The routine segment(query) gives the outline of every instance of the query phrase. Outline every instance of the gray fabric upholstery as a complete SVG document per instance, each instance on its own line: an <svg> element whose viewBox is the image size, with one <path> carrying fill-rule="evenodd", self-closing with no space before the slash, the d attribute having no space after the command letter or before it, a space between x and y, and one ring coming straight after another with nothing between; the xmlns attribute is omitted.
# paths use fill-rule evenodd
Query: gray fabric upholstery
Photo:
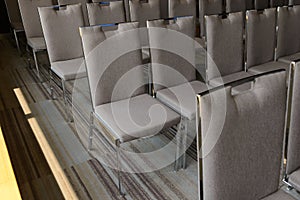
<svg viewBox="0 0 300 200"><path fill-rule="evenodd" d="M207 15L212 15L221 14L223 10L223 4L222 0L200 0L199 3L199 14L200 26L201 36L205 36L206 35L205 22L205 18L203 18Z"/></svg>
<svg viewBox="0 0 300 200"><path fill-rule="evenodd" d="M164 89L157 92L156 95L157 99L158 99L169 107L176 111L177 113L181 113L181 115L191 120L195 119L196 115L196 97L195 99L196 94L200 93L208 89L205 83L198 81L191 81L193 82L186 83L176 86Z"/></svg>
<svg viewBox="0 0 300 200"><path fill-rule="evenodd" d="M300 36L299 38L300 32L300 6L294 6L292 7L280 7L278 10L278 33L277 48L276 57L277 59L286 56L300 52Z"/></svg>
<svg viewBox="0 0 300 200"><path fill-rule="evenodd" d="M249 10L253 9L254 7L254 2L251 0L245 0L246 2L246 9Z"/></svg>
<svg viewBox="0 0 300 200"><path fill-rule="evenodd" d="M22 21L19 8L18 1L19 0L5 0L5 3L8 14L9 20L11 24L12 26L12 24L17 23L21 24L21 27L17 28L19 27L12 27L17 30L22 30L23 28Z"/></svg>
<svg viewBox="0 0 300 200"><path fill-rule="evenodd" d="M124 3L125 9L126 21L130 21L130 17L129 6L129 0L122 0ZM95 3L102 2L113 2L116 0L92 0L91 2Z"/></svg>
<svg viewBox="0 0 300 200"><path fill-rule="evenodd" d="M40 18L38 12L38 7L51 6L52 4L52 0L18 0L22 19L24 27L25 32L27 39L34 37L43 37L42 26L41 28Z"/></svg>
<svg viewBox="0 0 300 200"><path fill-rule="evenodd" d="M46 49L46 45L44 37L30 37L32 38L27 38L27 42L30 47L31 47L35 50L42 50Z"/></svg>
<svg viewBox="0 0 300 200"><path fill-rule="evenodd" d="M96 26L83 28L80 28L87 67L88 79L89 79L93 103L94 107L104 104L129 98L141 94L146 93L144 74L144 70L142 64L142 54L140 48L140 43L137 39L139 34L138 29L138 22L128 23L119 24L114 36L112 36L107 40L105 33L100 26ZM126 84L122 84L116 85L123 80L127 80ZM131 50L129 53L127 49Z"/></svg>
<svg viewBox="0 0 300 200"><path fill-rule="evenodd" d="M123 1L113 1L115 2L110 2L109 5L105 4L93 3L88 3L87 6L88 13L90 25L105 24L117 23L126 21L126 19Z"/></svg>
<svg viewBox="0 0 300 200"><path fill-rule="evenodd" d="M228 75L221 77L216 78L209 80L209 85L215 86L219 86L230 82L245 78L253 75L246 72L242 71L240 72L239 72Z"/></svg>
<svg viewBox="0 0 300 200"><path fill-rule="evenodd" d="M238 199L249 200L260 199L277 191L279 183L282 158L282 153L284 129L286 98L285 72L282 72L257 78L253 83L252 89L234 96L231 93L232 88L228 87L210 93L201 97L200 104L201 133L203 164L203 189L204 199L215 200L227 200ZM223 117L225 117L224 125L222 122ZM226 106L226 114L223 113Z"/></svg>
<svg viewBox="0 0 300 200"><path fill-rule="evenodd" d="M83 58L77 58L75 59L66 60L62 61L59 61L51 63L51 70L62 79L66 81L71 80L77 79L81 78L86 77L86 73L85 62Z"/></svg>
<svg viewBox="0 0 300 200"><path fill-rule="evenodd" d="M275 8L276 7L287 6L288 4L288 0L270 0L270 6Z"/></svg>
<svg viewBox="0 0 300 200"><path fill-rule="evenodd" d="M146 21L148 20L157 19L161 18L160 9L160 0L148 0L148 2L144 2L139 0L129 0L130 14L131 21L136 21L140 23L140 27L146 27Z"/></svg>
<svg viewBox="0 0 300 200"><path fill-rule="evenodd" d="M266 63L259 65L251 67L248 71L249 73L254 74L258 74L271 71L278 69L285 69L288 73L289 69L289 64L281 62L269 62L267 63Z"/></svg>
<svg viewBox="0 0 300 200"><path fill-rule="evenodd" d="M238 12L242 11L245 12L246 10L246 0L226 0L226 12L230 13L233 12Z"/></svg>
<svg viewBox="0 0 300 200"><path fill-rule="evenodd" d="M184 16L194 16L195 20L196 18L196 0L169 0L169 17Z"/></svg>
<svg viewBox="0 0 300 200"><path fill-rule="evenodd" d="M216 15L208 16L206 17L207 37L207 76L208 80L222 76L224 76L238 72L244 71L244 60L243 53L244 55L243 44L243 30L244 24L243 15L242 11L237 13L233 13L228 15L228 17L224 19L220 16Z"/></svg>
<svg viewBox="0 0 300 200"><path fill-rule="evenodd" d="M114 102L109 104L100 105L95 108L95 112L97 116L104 125L123 143L138 138L152 136L159 133L161 129L168 128L179 123L180 119L179 115L153 98L149 94L144 94L132 98Z"/></svg>
<svg viewBox="0 0 300 200"><path fill-rule="evenodd" d="M297 64L295 68L294 76L293 91L291 107L291 113L290 124L288 140L287 161L286 172L288 175L292 173L296 170L300 168L300 133L299 123L300 115L300 100L299 102L300 94L300 90L299 86L300 82L300 64ZM299 187L300 189L300 184Z"/></svg>
<svg viewBox="0 0 300 200"><path fill-rule="evenodd" d="M300 5L300 0L289 0L289 5Z"/></svg>
<svg viewBox="0 0 300 200"><path fill-rule="evenodd" d="M170 87L182 84L183 83L196 80L195 59L194 32L194 17L184 17L182 18L178 18L174 23L166 24L164 20L160 20L148 21L147 25L149 29L149 38L151 57L153 80L154 86L154 90L157 91L162 89L166 87ZM173 35L172 32L169 33L170 30L174 30L180 32L180 35ZM172 48L174 48L174 51L178 50L180 52L171 52ZM157 31L156 27L157 28L165 28ZM185 34L187 36L181 36L181 33ZM177 49L179 45L182 49ZM177 42L173 41L177 39Z"/></svg>
<svg viewBox="0 0 300 200"><path fill-rule="evenodd" d="M280 190L262 199L263 200L295 200L295 198L293 198L293 197L282 190Z"/></svg>
<svg viewBox="0 0 300 200"><path fill-rule="evenodd" d="M251 68L253 66L269 62L274 60L275 39L276 25L276 11L275 7L270 9L265 9L262 13L255 10L247 11L247 23L246 21L247 30L246 35L247 33L247 68Z"/></svg>
<svg viewBox="0 0 300 200"><path fill-rule="evenodd" d="M300 58L300 52L298 53L297 53L287 56L282 57L278 59L278 61L283 62L289 64L293 61L299 60Z"/></svg>
<svg viewBox="0 0 300 200"><path fill-rule="evenodd" d="M82 9L84 20L85 25L87 26L89 25L88 14L86 4L87 2L88 4L89 0L57 0L59 5L68 5L81 3Z"/></svg>
<svg viewBox="0 0 300 200"><path fill-rule="evenodd" d="M168 0L160 0L160 12L161 18L168 18L169 14L168 10L169 6L169 4Z"/></svg>
<svg viewBox="0 0 300 200"><path fill-rule="evenodd" d="M259 10L268 8L269 6L269 0L254 0L254 3L255 9Z"/></svg>
<svg viewBox="0 0 300 200"><path fill-rule="evenodd" d="M292 172L289 176L289 180L288 178L289 183L293 185L294 188L298 191L300 191L300 168L296 169L298 170ZM298 150L297 154L299 152Z"/></svg>
<svg viewBox="0 0 300 200"><path fill-rule="evenodd" d="M61 7L58 10L51 7L40 7L39 10L42 25L45 39L47 47L49 58L51 63L59 61L63 61L78 58L83 57L83 53L79 31L79 27L84 26L84 21L82 11L81 4L74 4Z"/></svg>

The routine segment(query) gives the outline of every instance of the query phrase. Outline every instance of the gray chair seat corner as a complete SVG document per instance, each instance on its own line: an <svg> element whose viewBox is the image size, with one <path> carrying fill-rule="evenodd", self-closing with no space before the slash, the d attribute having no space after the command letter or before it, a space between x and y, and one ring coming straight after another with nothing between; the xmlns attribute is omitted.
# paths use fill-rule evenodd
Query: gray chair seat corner
<svg viewBox="0 0 300 200"><path fill-rule="evenodd" d="M240 71L242 72L238 72L227 75L209 80L209 85L216 87L222 85L245 78L250 77L252 74L249 73L244 71Z"/></svg>
<svg viewBox="0 0 300 200"><path fill-rule="evenodd" d="M180 85L164 89L157 91L156 96L159 100L177 112L182 114L182 115L190 120L194 119L196 116L196 94L200 93L206 90L207 90L207 86L205 83L198 81L194 81L186 83Z"/></svg>
<svg viewBox="0 0 300 200"><path fill-rule="evenodd" d="M84 58L80 57L81 58L77 58L63 61L59 61L51 63L51 70L62 79L66 81L68 80L72 80L85 77L87 76L86 71Z"/></svg>
<svg viewBox="0 0 300 200"><path fill-rule="evenodd" d="M95 107L95 115L112 134L122 143L130 141L139 138L147 137L156 135L158 133L163 129L176 125L180 122L180 117L178 114L162 104L151 96L147 94L143 94L138 96L127 99L105 104ZM163 120L164 124L161 123Z"/></svg>
<svg viewBox="0 0 300 200"><path fill-rule="evenodd" d="M300 169L298 169L289 175L289 179L288 180L291 185L298 191L300 191Z"/></svg>
<svg viewBox="0 0 300 200"><path fill-rule="evenodd" d="M288 64L289 64L294 61L297 60L299 60L300 58L300 52L298 53L297 53L287 56L282 57L278 59L278 61Z"/></svg>
<svg viewBox="0 0 300 200"><path fill-rule="evenodd" d="M24 31L24 27L22 23L23 22L11 22L11 26L14 30L19 31Z"/></svg>
<svg viewBox="0 0 300 200"><path fill-rule="evenodd" d="M285 69L288 73L289 69L289 63L280 62L272 61L274 62L270 62L255 66L252 67L248 69L248 72L252 74L258 74L275 70L280 69Z"/></svg>
<svg viewBox="0 0 300 200"><path fill-rule="evenodd" d="M44 37L29 37L28 39L27 37L27 42L30 47L35 50L46 50L46 48L47 50L45 41Z"/></svg>
<svg viewBox="0 0 300 200"><path fill-rule="evenodd" d="M297 199L293 197L282 190L280 190L276 191L276 192L272 194L267 196L268 197L266 197L261 200L293 200Z"/></svg>

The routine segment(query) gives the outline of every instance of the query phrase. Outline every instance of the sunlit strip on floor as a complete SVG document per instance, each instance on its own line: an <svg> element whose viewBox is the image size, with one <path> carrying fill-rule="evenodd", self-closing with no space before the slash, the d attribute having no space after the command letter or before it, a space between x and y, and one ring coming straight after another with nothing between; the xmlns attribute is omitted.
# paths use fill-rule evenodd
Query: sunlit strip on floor
<svg viewBox="0 0 300 200"><path fill-rule="evenodd" d="M28 115L31 114L31 110L22 92L20 88L17 88L13 89L13 90L22 108L24 113L26 114L24 115Z"/></svg>
<svg viewBox="0 0 300 200"><path fill-rule="evenodd" d="M65 199L78 199L78 198L63 170L49 144L46 138L37 121L36 118L29 118L28 121L42 150L45 157L57 182L60 188Z"/></svg>
<svg viewBox="0 0 300 200"><path fill-rule="evenodd" d="M4 199L11 200L17 200L21 199L21 197L19 189L16 180L11 163L7 149L4 138L2 133L1 126L0 129L0 198L4 200Z"/></svg>

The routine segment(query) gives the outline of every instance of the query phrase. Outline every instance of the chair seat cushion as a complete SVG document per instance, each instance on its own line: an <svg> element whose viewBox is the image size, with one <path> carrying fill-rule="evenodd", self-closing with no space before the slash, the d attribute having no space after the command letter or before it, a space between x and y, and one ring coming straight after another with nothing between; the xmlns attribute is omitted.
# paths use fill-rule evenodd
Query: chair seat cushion
<svg viewBox="0 0 300 200"><path fill-rule="evenodd" d="M292 55L291 55L283 57L278 59L281 63L282 62L289 64L293 61L300 59L300 52Z"/></svg>
<svg viewBox="0 0 300 200"><path fill-rule="evenodd" d="M11 22L11 26L14 30L19 31L23 31L24 29L23 24L20 22Z"/></svg>
<svg viewBox="0 0 300 200"><path fill-rule="evenodd" d="M282 190L278 190L278 191L262 199L263 200L294 200L296 199Z"/></svg>
<svg viewBox="0 0 300 200"><path fill-rule="evenodd" d="M194 81L187 83L157 91L156 97L162 102L174 110L190 120L194 119L196 116L196 94L200 93L206 90L207 90L207 88L206 84L199 81Z"/></svg>
<svg viewBox="0 0 300 200"><path fill-rule="evenodd" d="M75 58L77 59L72 59L70 60L53 62L51 65L51 70L57 74L60 78L67 81L68 80L72 80L80 78L86 77L86 73L85 62L83 58Z"/></svg>
<svg viewBox="0 0 300 200"><path fill-rule="evenodd" d="M248 69L249 73L254 74L258 74L266 72L273 71L271 70L283 69L287 70L288 73L289 67L289 63L277 62L273 61L275 62L270 62L255 66L252 67Z"/></svg>
<svg viewBox="0 0 300 200"><path fill-rule="evenodd" d="M45 50L46 48L46 44L44 38L45 37L30 37L32 38L27 38L28 45L33 49L36 50Z"/></svg>
<svg viewBox="0 0 300 200"><path fill-rule="evenodd" d="M222 77L216 78L209 80L209 85L214 86L214 87L222 85L234 81L245 78L252 76L252 74L242 71L243 72L239 72L228 75Z"/></svg>
<svg viewBox="0 0 300 200"><path fill-rule="evenodd" d="M293 185L293 186L296 190L300 191L300 169L297 170L290 174L289 179L289 183Z"/></svg>
<svg viewBox="0 0 300 200"><path fill-rule="evenodd" d="M104 126L108 130L113 134L115 138L120 140L122 143L125 142L140 138L152 136L158 134L162 129L169 128L173 126L178 124L180 120L180 116L175 112L170 109L146 93L132 98L101 105L95 108L95 113L97 117Z"/></svg>

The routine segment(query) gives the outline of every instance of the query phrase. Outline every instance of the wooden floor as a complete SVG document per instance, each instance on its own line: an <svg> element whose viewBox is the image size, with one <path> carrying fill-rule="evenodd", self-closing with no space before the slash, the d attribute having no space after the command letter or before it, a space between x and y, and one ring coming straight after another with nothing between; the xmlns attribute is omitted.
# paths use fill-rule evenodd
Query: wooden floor
<svg viewBox="0 0 300 200"><path fill-rule="evenodd" d="M51 171L40 147L30 126L19 102L15 94L14 89L19 88L23 83L17 83L13 73L16 68L23 67L25 62L24 58L21 58L13 46L12 40L6 39L10 36L0 36L0 125L3 133L10 157L16 178L20 191L22 199L26 199L30 200L35 199L64 199L59 187Z"/></svg>

